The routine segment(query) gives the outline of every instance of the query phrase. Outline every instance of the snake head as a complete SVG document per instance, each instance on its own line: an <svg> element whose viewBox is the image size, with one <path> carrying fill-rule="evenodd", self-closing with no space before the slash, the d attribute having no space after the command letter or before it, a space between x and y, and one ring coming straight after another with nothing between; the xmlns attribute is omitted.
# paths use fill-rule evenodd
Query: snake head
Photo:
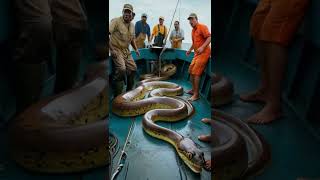
<svg viewBox="0 0 320 180"><path fill-rule="evenodd" d="M191 170L196 173L200 173L205 163L204 154L196 145L190 138L183 138L178 144L178 154Z"/></svg>

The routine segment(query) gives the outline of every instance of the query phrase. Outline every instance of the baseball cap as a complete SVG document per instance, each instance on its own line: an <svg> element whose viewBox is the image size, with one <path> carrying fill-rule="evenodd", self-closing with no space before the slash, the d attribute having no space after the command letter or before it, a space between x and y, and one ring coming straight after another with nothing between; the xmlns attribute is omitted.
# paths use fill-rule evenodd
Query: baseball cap
<svg viewBox="0 0 320 180"><path fill-rule="evenodd" d="M133 11L133 6L130 4L124 4L123 9L123 10L127 9L131 11L132 13Z"/></svg>
<svg viewBox="0 0 320 180"><path fill-rule="evenodd" d="M191 13L188 18L188 20L191 18L197 18L197 15L195 13Z"/></svg>

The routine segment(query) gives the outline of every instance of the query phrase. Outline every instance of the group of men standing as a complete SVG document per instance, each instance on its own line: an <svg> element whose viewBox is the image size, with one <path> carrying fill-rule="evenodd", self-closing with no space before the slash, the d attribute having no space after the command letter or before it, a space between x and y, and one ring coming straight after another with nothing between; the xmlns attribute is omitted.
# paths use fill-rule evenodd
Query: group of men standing
<svg viewBox="0 0 320 180"><path fill-rule="evenodd" d="M159 17L159 24L155 25L152 30L152 33L151 33L149 24L147 22L147 14L143 13L141 17L141 20L136 22L135 27L135 37L136 37L135 41L138 48L143 48L148 47L152 45L161 47L165 45L166 43L166 39L168 34L168 30L166 26L164 24L164 17L162 16ZM171 32L169 39L173 48L181 48L182 40L184 40L184 33L182 29L181 30L179 21L175 21L174 25L175 29ZM148 38L147 45L145 45L145 41L147 37ZM154 37L154 44L151 43L153 39Z"/></svg>
<svg viewBox="0 0 320 180"><path fill-rule="evenodd" d="M112 79L114 90L114 97L122 93L126 81L126 92L132 89L134 85L134 79L137 69L137 67L132 57L129 48L131 44L137 56L140 56L139 48L143 48L153 46L158 46L162 47L166 44L166 40L168 35L168 30L164 23L164 17L160 16L159 19L159 23L153 27L152 32L150 31L150 27L147 23L147 14L143 13L140 20L135 25L131 22L134 17L133 6L129 4L125 4L122 12L122 16L112 19L109 26L109 46L113 62L113 74ZM211 53L211 49L209 45L211 42L211 34L208 29L207 26L199 23L197 15L192 12L188 18L189 22L193 29L192 32L192 45L186 53L188 57L193 49L194 51L194 57L190 65L189 70L190 75L191 75L192 89L187 92L193 96L189 100L194 101L199 99L199 83L201 75L205 69ZM184 40L184 33L180 26L180 22L176 20L174 24L175 28L171 33L169 38L173 48L181 48L182 40ZM146 38L148 38L147 45L145 45ZM152 45L151 43L154 38L154 42Z"/></svg>

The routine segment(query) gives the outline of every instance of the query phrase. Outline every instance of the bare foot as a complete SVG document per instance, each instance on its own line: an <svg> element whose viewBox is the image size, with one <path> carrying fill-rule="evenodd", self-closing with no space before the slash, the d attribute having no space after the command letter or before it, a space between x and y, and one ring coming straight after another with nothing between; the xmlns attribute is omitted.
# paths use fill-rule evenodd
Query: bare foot
<svg viewBox="0 0 320 180"><path fill-rule="evenodd" d="M195 95L194 95L187 100L191 101L195 101L199 99L200 99L200 97Z"/></svg>
<svg viewBox="0 0 320 180"><path fill-rule="evenodd" d="M247 122L249 123L258 124L264 124L269 123L281 117L282 115L281 108L278 106L274 106L270 104L267 104L261 111L255 114L249 118Z"/></svg>
<svg viewBox="0 0 320 180"><path fill-rule="evenodd" d="M213 120L209 118L204 118L200 120L202 121L202 122L206 124L207 124L211 123L209 122Z"/></svg>
<svg viewBox="0 0 320 180"><path fill-rule="evenodd" d="M206 142L211 142L211 135L201 135L199 137L198 135L198 139L201 141Z"/></svg>
<svg viewBox="0 0 320 180"><path fill-rule="evenodd" d="M240 96L240 100L241 100L245 102L263 102L263 104L266 100L265 99L265 95L263 91L263 90L260 89L252 92L251 92L241 95Z"/></svg>
<svg viewBox="0 0 320 180"><path fill-rule="evenodd" d="M205 163L204 169L208 171L211 171L211 167L212 163L211 165L211 160L207 160Z"/></svg>
<svg viewBox="0 0 320 180"><path fill-rule="evenodd" d="M192 95L193 95L193 90L192 89L188 91L185 93Z"/></svg>

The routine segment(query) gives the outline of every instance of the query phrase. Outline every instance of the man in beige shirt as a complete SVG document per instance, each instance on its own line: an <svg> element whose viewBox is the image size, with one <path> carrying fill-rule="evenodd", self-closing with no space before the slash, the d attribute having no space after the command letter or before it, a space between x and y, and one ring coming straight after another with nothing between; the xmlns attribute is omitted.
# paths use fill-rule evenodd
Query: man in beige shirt
<svg viewBox="0 0 320 180"><path fill-rule="evenodd" d="M126 92L132 89L134 85L134 79L137 71L137 67L132 57L131 53L129 49L129 45L131 44L137 55L137 56L141 56L137 48L134 40L135 36L134 28L134 24L131 22L133 18L133 7L129 4L125 4L123 8L123 16L116 18L112 19L109 26L109 35L110 33L109 42L109 46L113 62L114 69L112 78L113 82L114 92L114 97L122 93L123 92L124 82L127 78L127 83Z"/></svg>

